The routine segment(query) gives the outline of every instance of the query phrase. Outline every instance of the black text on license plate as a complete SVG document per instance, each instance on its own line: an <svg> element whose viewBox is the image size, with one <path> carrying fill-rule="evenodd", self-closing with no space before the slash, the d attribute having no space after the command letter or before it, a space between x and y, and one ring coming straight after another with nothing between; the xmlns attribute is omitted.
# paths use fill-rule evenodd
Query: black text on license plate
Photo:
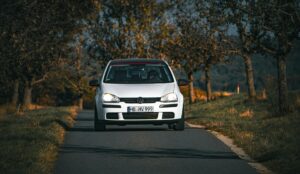
<svg viewBox="0 0 300 174"><path fill-rule="evenodd" d="M152 106L131 106L133 107L128 107L127 110L127 112L153 112L154 111L154 107Z"/></svg>

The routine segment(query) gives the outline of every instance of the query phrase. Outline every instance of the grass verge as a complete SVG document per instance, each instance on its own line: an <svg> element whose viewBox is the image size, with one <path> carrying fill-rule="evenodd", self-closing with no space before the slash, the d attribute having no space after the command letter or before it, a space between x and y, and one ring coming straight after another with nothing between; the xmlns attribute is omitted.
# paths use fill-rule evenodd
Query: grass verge
<svg viewBox="0 0 300 174"><path fill-rule="evenodd" d="M49 107L44 109L28 111L21 115L6 115L1 117L0 124L0 169L1 173L52 173L54 163L57 157L59 145L63 142L65 129L58 123L64 122L67 126L72 126L77 109L69 107L53 108Z"/></svg>
<svg viewBox="0 0 300 174"><path fill-rule="evenodd" d="M286 116L273 116L271 105L266 101L259 101L254 104L246 102L246 97L242 95L235 95L235 96L223 98L207 103L198 103L186 106L188 123L204 125L208 129L220 132L223 134L228 136L233 139L235 144L245 150L247 154L251 156L255 160L263 164L276 173L289 174L300 173L300 125L300 113L297 111Z"/></svg>

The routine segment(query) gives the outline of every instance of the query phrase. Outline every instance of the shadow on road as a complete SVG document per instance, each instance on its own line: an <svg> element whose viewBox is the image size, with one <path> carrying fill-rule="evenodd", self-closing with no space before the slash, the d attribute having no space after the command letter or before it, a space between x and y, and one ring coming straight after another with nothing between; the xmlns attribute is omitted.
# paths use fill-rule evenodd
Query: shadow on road
<svg viewBox="0 0 300 174"><path fill-rule="evenodd" d="M73 119L76 121L94 121L94 118L75 118L77 119Z"/></svg>
<svg viewBox="0 0 300 174"><path fill-rule="evenodd" d="M204 151L193 149L186 149L174 148L176 149L168 148L157 148L154 150L145 150L123 149L116 149L107 147L91 146L83 146L69 145L65 145L61 147L60 153L89 153L105 155L122 157L137 158L186 158L209 159L240 159L237 155L231 152L213 151Z"/></svg>
<svg viewBox="0 0 300 174"><path fill-rule="evenodd" d="M67 131L74 132L94 132L94 129L90 127L75 127L67 129Z"/></svg>
<svg viewBox="0 0 300 174"><path fill-rule="evenodd" d="M174 131L174 130L166 128L160 128L162 127L156 128L153 127L149 128L135 128L123 126L119 126L121 127L108 128L104 131L102 132L116 132L120 131L124 132L139 131ZM74 132L95 132L94 128L89 126L90 127L77 127L67 128L67 131ZM197 128L187 127L185 128L186 130L191 129L199 129Z"/></svg>
<svg viewBox="0 0 300 174"><path fill-rule="evenodd" d="M102 132L116 132L120 131L124 132L139 131L172 131L174 130L170 130L165 128L109 128ZM89 127L75 127L71 128L68 128L67 131L74 132L97 132L93 129L95 128Z"/></svg>

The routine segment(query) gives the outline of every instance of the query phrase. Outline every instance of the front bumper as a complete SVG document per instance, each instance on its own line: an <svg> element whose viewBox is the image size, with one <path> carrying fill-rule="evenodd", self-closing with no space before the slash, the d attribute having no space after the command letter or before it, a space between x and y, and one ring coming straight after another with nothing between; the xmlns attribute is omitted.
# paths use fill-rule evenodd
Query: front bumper
<svg viewBox="0 0 300 174"><path fill-rule="evenodd" d="M139 124L151 124L156 125L169 124L173 124L178 122L180 120L178 119L174 119L170 120L146 120L148 121L142 120L128 121L124 120L120 121L116 120L106 120L102 122L108 125L122 125Z"/></svg>
<svg viewBox="0 0 300 174"><path fill-rule="evenodd" d="M98 112L98 120L104 122L108 124L166 124L175 123L182 118L182 110L183 106L179 102L165 103L164 102L146 103L141 104L135 103L130 103L121 102L117 103L108 103L100 104ZM128 107L131 107L135 106L153 106L153 112L128 112Z"/></svg>

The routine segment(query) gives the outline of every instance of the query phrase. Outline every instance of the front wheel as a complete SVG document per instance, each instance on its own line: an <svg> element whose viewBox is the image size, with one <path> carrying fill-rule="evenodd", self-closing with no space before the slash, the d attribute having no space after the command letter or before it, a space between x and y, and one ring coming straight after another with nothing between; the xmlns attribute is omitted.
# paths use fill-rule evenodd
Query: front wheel
<svg viewBox="0 0 300 174"><path fill-rule="evenodd" d="M99 122L100 121L95 121L94 123L94 127L95 131L105 131L106 130L106 126L105 123Z"/></svg>
<svg viewBox="0 0 300 174"><path fill-rule="evenodd" d="M174 126L174 130L181 131L183 131L185 127L185 123L184 112L184 108L182 112L182 117Z"/></svg>
<svg viewBox="0 0 300 174"><path fill-rule="evenodd" d="M104 122L98 120L97 114L98 115L96 107L95 106L94 115L94 130L97 131L104 131L106 128L106 126Z"/></svg>

